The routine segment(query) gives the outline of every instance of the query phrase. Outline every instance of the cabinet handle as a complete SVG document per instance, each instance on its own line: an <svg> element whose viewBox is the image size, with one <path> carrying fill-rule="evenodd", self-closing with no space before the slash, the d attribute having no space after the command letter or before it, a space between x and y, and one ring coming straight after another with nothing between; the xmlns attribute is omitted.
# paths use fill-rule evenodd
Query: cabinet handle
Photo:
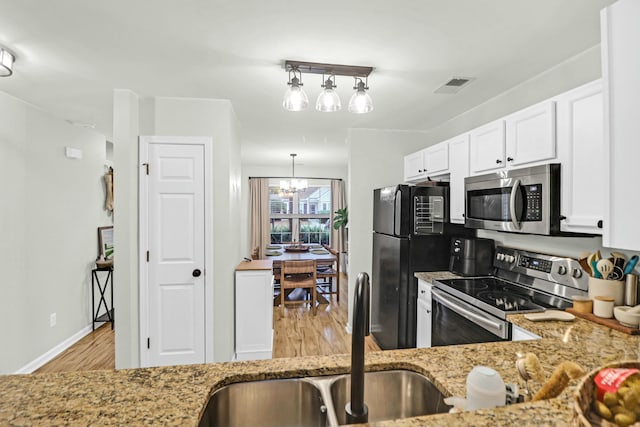
<svg viewBox="0 0 640 427"><path fill-rule="evenodd" d="M201 274L201 270L198 269L194 269L192 273L192 276L195 277L199 277Z"/></svg>
<svg viewBox="0 0 640 427"><path fill-rule="evenodd" d="M507 161L510 162L514 160L512 157L507 157Z"/></svg>
<svg viewBox="0 0 640 427"><path fill-rule="evenodd" d="M496 160L496 164L500 164L503 163L502 160L498 159Z"/></svg>
<svg viewBox="0 0 640 427"><path fill-rule="evenodd" d="M562 221L566 220L567 218L566 216L562 215L561 214L559 219Z"/></svg>
<svg viewBox="0 0 640 427"><path fill-rule="evenodd" d="M600 219L597 223L597 227L600 229L604 228L603 227L603 221L601 220Z"/></svg>
<svg viewBox="0 0 640 427"><path fill-rule="evenodd" d="M424 171L421 169L419 169L418 172L421 173Z"/></svg>

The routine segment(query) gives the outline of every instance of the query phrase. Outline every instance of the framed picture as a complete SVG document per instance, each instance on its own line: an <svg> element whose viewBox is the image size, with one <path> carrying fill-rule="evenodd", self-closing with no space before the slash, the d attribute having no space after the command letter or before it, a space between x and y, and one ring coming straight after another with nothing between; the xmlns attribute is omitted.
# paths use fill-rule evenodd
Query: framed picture
<svg viewBox="0 0 640 427"><path fill-rule="evenodd" d="M113 226L106 226L104 227L98 227L98 232L99 254L101 256L105 259L113 259L114 252L113 235Z"/></svg>

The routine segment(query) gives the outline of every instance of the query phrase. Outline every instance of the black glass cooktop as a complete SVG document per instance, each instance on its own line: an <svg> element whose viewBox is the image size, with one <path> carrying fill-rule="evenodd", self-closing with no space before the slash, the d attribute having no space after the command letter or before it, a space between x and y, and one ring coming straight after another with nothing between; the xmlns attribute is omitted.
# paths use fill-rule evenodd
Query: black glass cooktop
<svg viewBox="0 0 640 427"><path fill-rule="evenodd" d="M536 312L542 311L546 308L556 308L552 297L538 291L511 283L496 277L471 278L440 280L433 283L439 288L477 306L487 305L495 311L511 314L515 313Z"/></svg>

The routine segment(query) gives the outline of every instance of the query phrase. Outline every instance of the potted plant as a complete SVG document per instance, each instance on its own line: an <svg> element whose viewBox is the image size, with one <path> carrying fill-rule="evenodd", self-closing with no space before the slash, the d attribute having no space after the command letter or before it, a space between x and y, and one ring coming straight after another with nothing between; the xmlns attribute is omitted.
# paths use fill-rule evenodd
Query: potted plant
<svg viewBox="0 0 640 427"><path fill-rule="evenodd" d="M338 210L334 212L333 224L333 228L336 230L340 229L342 227L346 226L348 223L348 212L346 207L344 208L338 209Z"/></svg>

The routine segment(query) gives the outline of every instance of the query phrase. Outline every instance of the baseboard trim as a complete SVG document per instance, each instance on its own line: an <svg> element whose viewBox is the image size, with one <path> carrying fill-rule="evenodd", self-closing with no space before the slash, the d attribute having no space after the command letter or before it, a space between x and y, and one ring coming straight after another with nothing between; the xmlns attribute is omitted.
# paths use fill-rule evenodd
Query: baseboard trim
<svg viewBox="0 0 640 427"><path fill-rule="evenodd" d="M28 374L32 373L36 370L50 361L84 337L92 332L92 325L88 325L62 342L16 371L15 374Z"/></svg>

